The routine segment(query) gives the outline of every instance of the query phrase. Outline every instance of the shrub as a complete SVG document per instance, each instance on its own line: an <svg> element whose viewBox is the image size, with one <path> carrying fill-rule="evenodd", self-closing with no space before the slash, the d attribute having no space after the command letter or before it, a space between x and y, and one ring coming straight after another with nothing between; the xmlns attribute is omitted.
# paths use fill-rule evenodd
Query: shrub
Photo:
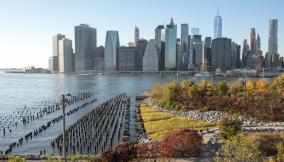
<svg viewBox="0 0 284 162"><path fill-rule="evenodd" d="M8 162L26 162L26 159L24 157L16 156L9 156L8 158Z"/></svg>
<svg viewBox="0 0 284 162"><path fill-rule="evenodd" d="M135 145L133 142L127 141L125 142L123 142L117 145L114 150L109 150L102 153L102 161L105 162L126 162L131 160L135 158L136 158L137 154L136 150Z"/></svg>
<svg viewBox="0 0 284 162"><path fill-rule="evenodd" d="M242 128L241 127L242 124L240 120L235 118L235 119L233 118L225 117L221 119L219 123L220 134L223 139L229 139L235 136L240 133L241 133Z"/></svg>
<svg viewBox="0 0 284 162"><path fill-rule="evenodd" d="M222 82L218 82L216 85L216 95L226 95L228 91L228 87L226 81L220 81Z"/></svg>
<svg viewBox="0 0 284 162"><path fill-rule="evenodd" d="M284 73L282 73L282 74L275 78L272 82L269 87L271 89L284 89Z"/></svg>
<svg viewBox="0 0 284 162"><path fill-rule="evenodd" d="M268 82L267 82L264 80L258 80L257 82L256 80L255 87L255 88L259 90L263 90L267 89L269 85Z"/></svg>
<svg viewBox="0 0 284 162"><path fill-rule="evenodd" d="M241 134L236 136L235 136L228 140L222 145L221 150L221 157L217 157L217 161L222 161L226 162L228 161L233 162L246 161L251 162L255 162L262 161L264 158L261 151L260 150L260 142L256 140L253 140L247 139L245 135Z"/></svg>
<svg viewBox="0 0 284 162"><path fill-rule="evenodd" d="M255 82L252 80L248 80L246 83L246 90L250 91L255 89Z"/></svg>
<svg viewBox="0 0 284 162"><path fill-rule="evenodd" d="M228 94L232 94L235 95L239 93L243 92L244 88L244 82L240 80L236 80L238 81L235 81L231 83L230 83L228 92L230 93Z"/></svg>
<svg viewBox="0 0 284 162"><path fill-rule="evenodd" d="M162 156L167 157L174 157L193 156L197 156L202 144L202 137L194 130L180 130L178 131L174 131L167 134L161 142L160 149Z"/></svg>
<svg viewBox="0 0 284 162"><path fill-rule="evenodd" d="M158 141L152 141L148 143L141 143L136 145L137 154L137 158L140 159L154 158L158 158L160 154L160 142Z"/></svg>

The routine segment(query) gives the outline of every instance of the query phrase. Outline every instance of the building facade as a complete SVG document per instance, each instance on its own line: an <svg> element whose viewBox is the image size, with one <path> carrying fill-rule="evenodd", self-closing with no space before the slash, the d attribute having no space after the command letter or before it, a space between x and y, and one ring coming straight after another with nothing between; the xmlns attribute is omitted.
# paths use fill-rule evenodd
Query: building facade
<svg viewBox="0 0 284 162"><path fill-rule="evenodd" d="M189 29L188 24L181 24L181 41L180 46L181 44L181 49L180 54L181 54L178 59L179 61L179 68L180 66L179 70L186 70L188 69L189 59L189 52L190 48L189 37Z"/></svg>
<svg viewBox="0 0 284 162"><path fill-rule="evenodd" d="M198 67L200 68L202 64L203 52L203 47L202 36L200 35L193 35L191 39L191 47L193 58L193 62L194 66Z"/></svg>
<svg viewBox="0 0 284 162"><path fill-rule="evenodd" d="M173 19L171 19L171 21L169 25L168 24L166 28L165 39L165 69L169 70L176 69L177 57L177 25L174 24Z"/></svg>
<svg viewBox="0 0 284 162"><path fill-rule="evenodd" d="M138 71L142 71L143 69L143 59L144 55L148 42L148 40L143 39L139 39L141 40L138 40L136 47L136 53L135 66L135 70Z"/></svg>
<svg viewBox="0 0 284 162"><path fill-rule="evenodd" d="M150 39L147 45L143 59L143 71L156 71L160 70L158 68L158 55L156 47L156 43L155 39Z"/></svg>
<svg viewBox="0 0 284 162"><path fill-rule="evenodd" d="M72 45L72 41L66 38L62 38L64 39L59 40L58 49L59 47L59 72L62 73L70 73L74 71L74 64L75 66L73 50Z"/></svg>
<svg viewBox="0 0 284 162"><path fill-rule="evenodd" d="M119 50L120 45L119 40L119 36L118 31L107 31L105 45L104 66L105 70L109 70L113 71L118 69L117 62L117 58Z"/></svg>
<svg viewBox="0 0 284 162"><path fill-rule="evenodd" d="M232 57L231 44L231 39L225 38L218 38L212 40L212 44L211 63L211 68L214 70L221 69L219 70L225 71L231 69L232 65Z"/></svg>
<svg viewBox="0 0 284 162"><path fill-rule="evenodd" d="M99 46L98 48L97 46L97 50L94 60L94 66L95 70L103 70L104 68L104 50L105 50L104 46Z"/></svg>
<svg viewBox="0 0 284 162"><path fill-rule="evenodd" d="M219 10L218 8L217 15L214 20L214 38L221 38L222 36L222 18L219 14Z"/></svg>
<svg viewBox="0 0 284 162"><path fill-rule="evenodd" d="M134 34L134 40L135 46L140 38L140 34L139 29L136 25L135 27Z"/></svg>
<svg viewBox="0 0 284 162"><path fill-rule="evenodd" d="M163 71L165 68L165 41L164 39L165 29L164 25L158 25L155 30L155 37L157 49L158 55L158 61L159 71Z"/></svg>
<svg viewBox="0 0 284 162"><path fill-rule="evenodd" d="M75 26L75 69L77 72L89 70L93 70L94 68L94 58L96 54L97 48L97 32L95 28L89 27L91 26L84 24L82 24L78 26Z"/></svg>
<svg viewBox="0 0 284 162"><path fill-rule="evenodd" d="M136 51L136 48L134 47L121 47L119 48L118 59L118 70L121 71L135 71L135 63L136 53L137 55Z"/></svg>

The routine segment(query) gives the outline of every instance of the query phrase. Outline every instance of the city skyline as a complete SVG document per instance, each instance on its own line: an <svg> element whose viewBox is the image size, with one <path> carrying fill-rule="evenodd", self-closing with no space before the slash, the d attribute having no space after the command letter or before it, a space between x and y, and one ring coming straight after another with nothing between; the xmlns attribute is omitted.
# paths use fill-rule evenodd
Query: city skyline
<svg viewBox="0 0 284 162"><path fill-rule="evenodd" d="M251 0L248 2L243 0L236 2L217 1L202 0L202 2L188 1L182 0L171 5L170 1L154 1L150 7L148 3L138 2L134 4L127 0L122 3L111 1L85 1L85 3L80 3L73 1L63 1L50 3L46 1L39 2L31 0L27 2L11 1L13 2L2 2L0 9L3 13L0 17L4 22L0 29L1 33L0 42L2 46L0 49L0 68L21 67L32 65L39 67L47 67L47 58L52 55L52 37L58 33L64 34L68 38L72 40L74 48L74 26L85 23L97 29L97 41L98 46L105 44L105 36L107 30L118 30L121 45L127 45L128 42L133 41L133 31L136 25L140 30L140 38L153 39L155 35L155 29L157 25L162 24L167 25L172 16L178 27L177 31L178 39L180 36L180 28L182 23L189 23L189 28L198 27L203 39L206 37L214 37L214 18L216 15L217 6L219 3L220 15L223 20L223 37L227 37L233 39L237 44L242 44L243 40L249 38L249 33L251 28L255 28L260 35L262 48L265 53L268 49L268 41L269 19L278 19L278 52L282 57L284 54L284 49L282 45L284 41L282 36L284 31L281 30L284 16L281 12L281 3L283 7L283 2L279 0L271 3L267 0L259 4L257 0ZM110 12L104 15L103 6L110 6ZM78 8L82 12L70 13L74 8ZM254 12L244 11L248 8ZM112 11L111 9L116 7L117 10ZM115 16L118 10L120 15ZM139 6L139 11L134 9ZM263 10L268 11L263 15ZM13 48L16 43L17 48ZM50 11L56 10L54 13ZM52 22L51 18L55 18ZM256 3L260 5L253 5ZM242 20L242 23L238 22Z"/></svg>

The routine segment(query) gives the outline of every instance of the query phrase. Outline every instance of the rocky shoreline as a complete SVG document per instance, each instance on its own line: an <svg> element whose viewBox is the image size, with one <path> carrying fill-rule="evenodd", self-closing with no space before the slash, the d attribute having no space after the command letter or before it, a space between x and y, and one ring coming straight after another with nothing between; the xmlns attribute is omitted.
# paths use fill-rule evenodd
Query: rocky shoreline
<svg viewBox="0 0 284 162"><path fill-rule="evenodd" d="M192 110L184 112L166 109L158 106L154 104L151 97L149 97L144 100L144 102L145 104L162 112L166 112L175 115L180 116L187 117L192 119L205 121L211 123L216 124L224 117L230 115L226 113L221 111L213 111L201 112L197 110ZM258 121L254 119L250 118L240 117L240 118L243 123L242 127L284 127L284 122L270 122Z"/></svg>

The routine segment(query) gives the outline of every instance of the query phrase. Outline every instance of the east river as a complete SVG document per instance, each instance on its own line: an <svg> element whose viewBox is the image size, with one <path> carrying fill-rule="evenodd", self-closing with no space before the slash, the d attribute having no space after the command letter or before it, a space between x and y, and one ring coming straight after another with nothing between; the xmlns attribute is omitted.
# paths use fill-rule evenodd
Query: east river
<svg viewBox="0 0 284 162"><path fill-rule="evenodd" d="M135 133L133 123L134 119L133 118L135 106L135 94L148 89L158 83L166 83L177 79L176 75L172 74L134 74L130 73L112 74L83 75L77 74L27 74L5 73L4 71L0 71L0 151L4 151L8 148L10 144L25 136L28 133L36 129L43 124L45 124L52 119L61 115L61 111L57 111L32 122L26 125L21 124L21 115L34 114L42 109L45 105L52 104L59 101L59 96L68 92L74 95L83 92L96 92L94 97L98 100L91 104L71 115L66 118L67 127L105 101L124 92L129 96L131 96L131 106L130 114L131 118L130 129L130 135L133 140L135 137ZM38 155L40 151L45 150L47 154L57 154L58 152L51 147L50 142L62 132L62 122L58 122L42 133L25 142L20 146L13 149L12 154L30 155L33 154ZM178 76L178 81L185 80L192 80L197 83L202 79L206 79L215 81L225 80L229 82L235 80L242 79L244 78L225 77L201 78L187 75L185 76ZM87 101L82 101L70 106L69 110L83 103ZM15 124L16 121L20 122L16 127ZM272 80L269 78L264 78L268 81ZM5 127L5 136L3 130ZM251 78L255 80L256 78Z"/></svg>

